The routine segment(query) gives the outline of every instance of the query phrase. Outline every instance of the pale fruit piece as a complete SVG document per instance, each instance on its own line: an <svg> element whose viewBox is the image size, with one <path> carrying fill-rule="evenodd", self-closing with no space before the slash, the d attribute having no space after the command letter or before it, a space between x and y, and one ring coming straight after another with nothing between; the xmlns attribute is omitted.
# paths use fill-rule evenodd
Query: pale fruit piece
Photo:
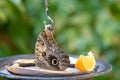
<svg viewBox="0 0 120 80"><path fill-rule="evenodd" d="M95 58L92 52L90 51L87 56L81 55L80 56L77 61L75 65L75 69L76 68L82 72L89 72L94 70L96 63Z"/></svg>

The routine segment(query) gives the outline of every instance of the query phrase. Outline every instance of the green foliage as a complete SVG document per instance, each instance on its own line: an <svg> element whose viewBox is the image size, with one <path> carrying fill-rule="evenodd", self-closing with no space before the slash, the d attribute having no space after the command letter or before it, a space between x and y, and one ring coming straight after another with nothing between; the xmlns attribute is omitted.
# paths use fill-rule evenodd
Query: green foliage
<svg viewBox="0 0 120 80"><path fill-rule="evenodd" d="M85 54L89 51L92 50L97 58L102 59L112 64L113 68L112 72L107 75L95 78L95 80L119 80L120 78L120 53L120 22L120 1L118 0L48 0L49 2L49 11L50 15L54 20L55 21L54 28L54 35L59 44L64 50L66 53L75 55ZM0 0L0 57L3 57L13 55L21 54L34 53L34 45L37 37L40 31L44 29L44 26L43 21L47 20L46 16L45 15L44 0Z"/></svg>

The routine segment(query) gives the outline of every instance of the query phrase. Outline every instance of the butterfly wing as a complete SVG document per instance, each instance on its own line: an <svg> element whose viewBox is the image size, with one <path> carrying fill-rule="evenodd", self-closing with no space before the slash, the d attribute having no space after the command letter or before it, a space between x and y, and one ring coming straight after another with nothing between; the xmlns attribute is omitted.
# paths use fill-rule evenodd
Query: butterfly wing
<svg viewBox="0 0 120 80"><path fill-rule="evenodd" d="M40 67L41 68L53 70L65 70L68 66L70 63L69 57L68 55L64 53L64 51L60 48L59 47L57 44L57 43L54 38L52 33L47 29L46 29L40 33L36 42L35 49L35 65Z"/></svg>

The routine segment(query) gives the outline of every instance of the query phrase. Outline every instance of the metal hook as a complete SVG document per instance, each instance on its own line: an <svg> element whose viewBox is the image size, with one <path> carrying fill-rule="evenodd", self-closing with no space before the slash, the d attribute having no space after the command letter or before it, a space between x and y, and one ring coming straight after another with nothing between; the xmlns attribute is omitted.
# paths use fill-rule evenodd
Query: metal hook
<svg viewBox="0 0 120 80"><path fill-rule="evenodd" d="M53 23L54 23L53 19L49 16L48 9L48 2L49 1L45 0L45 5L46 15L49 20L50 20L51 24L49 24L47 25L45 20L44 22L45 26L45 30L46 28L49 29L51 31L53 31Z"/></svg>
<svg viewBox="0 0 120 80"><path fill-rule="evenodd" d="M48 2L49 1L45 0L45 4L46 14L47 17L51 22L52 25L54 23L53 19L49 16L48 7Z"/></svg>

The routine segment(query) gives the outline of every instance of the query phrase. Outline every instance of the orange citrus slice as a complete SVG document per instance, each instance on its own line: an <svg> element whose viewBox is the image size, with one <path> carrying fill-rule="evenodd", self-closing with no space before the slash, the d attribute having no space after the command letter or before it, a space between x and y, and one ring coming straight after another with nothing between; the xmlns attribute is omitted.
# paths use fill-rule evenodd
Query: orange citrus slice
<svg viewBox="0 0 120 80"><path fill-rule="evenodd" d="M75 69L76 68L82 72L89 72L94 70L96 63L93 53L90 51L87 56L81 55L80 56L77 61L75 65Z"/></svg>

